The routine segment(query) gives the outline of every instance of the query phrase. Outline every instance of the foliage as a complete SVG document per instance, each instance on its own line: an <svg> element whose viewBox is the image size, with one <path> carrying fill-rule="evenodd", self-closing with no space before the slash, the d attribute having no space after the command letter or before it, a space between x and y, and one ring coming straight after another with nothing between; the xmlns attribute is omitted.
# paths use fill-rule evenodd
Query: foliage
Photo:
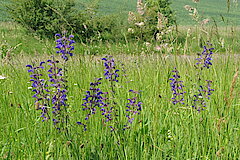
<svg viewBox="0 0 240 160"><path fill-rule="evenodd" d="M71 21L73 21L75 17L74 14L74 2L71 0L63 1L65 2L58 0L30 0L28 1L22 0L18 1L13 1L8 7L11 18L15 21L21 24L25 27L32 31L33 31L40 35L44 36L53 37L53 36L55 32L59 32L63 30L72 30L72 25Z"/></svg>
<svg viewBox="0 0 240 160"><path fill-rule="evenodd" d="M0 42L0 59L10 60L10 58L14 55L12 55L14 50L19 46L22 44L17 44L16 46L12 46L9 44L8 44L6 40L2 42Z"/></svg>
<svg viewBox="0 0 240 160"><path fill-rule="evenodd" d="M146 0L146 2L147 8L148 8L154 12L155 12L155 17L157 17L157 13L159 12L159 13L163 14L164 17L167 18L167 22L165 22L167 26L170 26L175 24L175 17L173 11L170 6L172 2L169 0Z"/></svg>
<svg viewBox="0 0 240 160"><path fill-rule="evenodd" d="M137 13L131 12L129 12L129 16L128 21L130 25L128 32L130 37L135 37L138 39L148 40L151 39L156 39L160 41L167 39L166 35L167 35L169 31L169 27L175 24L175 18L173 14L173 12L170 7L170 3L171 4L169 0L149 0L144 3L140 1L138 1L137 6Z"/></svg>
<svg viewBox="0 0 240 160"><path fill-rule="evenodd" d="M112 14L113 15L97 15L88 20L84 24L85 27L82 34L80 33L78 34L81 34L81 37L85 37L87 42L91 42L95 41L99 42L100 41L121 41L122 38L123 40L123 36L121 32L123 24L123 20L116 15Z"/></svg>
<svg viewBox="0 0 240 160"><path fill-rule="evenodd" d="M59 33L64 30L67 30L71 32L75 33L76 37L85 42L87 41L96 40L115 39L114 35L118 32L113 33L114 29L116 32L117 24L116 17L108 16L101 16L97 14L98 1L95 1L91 4L82 4L80 11L76 9L74 0L61 1L59 0L31 0L29 1L21 0L19 1L13 1L8 7L8 11L10 15L13 20L19 23L29 30L43 37L43 36L51 38L57 33Z"/></svg>
<svg viewBox="0 0 240 160"><path fill-rule="evenodd" d="M209 71L202 75L204 79L214 79L213 88L216 89L211 96L211 100L207 105L206 110L199 113L190 106L186 107L179 107L171 103L172 92L169 84L173 67L177 68L181 76L180 80L184 81L185 88L188 93L192 83L190 80L196 76L194 67L196 55L192 56L174 56L155 54L150 54L147 52L140 55L116 55L116 62L123 61L125 65L129 79L123 78L123 82L127 81L124 86L116 84L117 92L122 99L113 99L122 106L123 112L126 108L126 97L132 97L132 93L125 95L125 87L137 89L142 91L140 95L141 100L144 104L140 115L137 116L130 128L124 131L122 135L117 136L107 128L103 124L101 120L103 116L98 112L88 120L88 127L86 132L81 131L83 128L75 123L79 120L84 120L86 112L81 111L81 106L84 102L84 92L89 89L89 83L96 77L102 76L105 73L103 63L99 56L85 56L75 55L75 58L69 59L68 72L68 100L70 116L68 121L71 125L68 138L60 133L51 134L51 126L47 123L42 123L39 117L39 112L34 109L32 92L26 90L30 85L27 81L29 75L26 71L25 64L37 57L35 56L15 56L9 65L0 63L0 74L6 79L0 79L0 99L1 103L0 118L0 135L1 139L0 144L2 151L0 154L1 159L113 159L223 159L238 159L239 155L239 116L240 112L239 105L240 100L239 93L239 75L236 79L235 85L231 85L236 69L240 67L240 62L234 54L222 55L218 54L214 55L214 64ZM110 88L108 84L102 83L100 88L104 91ZM45 55L37 56L38 59L50 57ZM118 111L122 114L122 109Z"/></svg>

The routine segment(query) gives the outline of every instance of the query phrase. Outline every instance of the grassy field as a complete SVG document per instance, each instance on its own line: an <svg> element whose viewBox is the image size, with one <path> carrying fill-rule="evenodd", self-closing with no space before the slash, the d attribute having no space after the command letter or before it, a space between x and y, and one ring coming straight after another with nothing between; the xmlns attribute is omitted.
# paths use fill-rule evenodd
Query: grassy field
<svg viewBox="0 0 240 160"><path fill-rule="evenodd" d="M192 1L184 0L178 0L173 2L172 7L176 12L178 24L183 25L192 25L194 21L190 19L192 18L188 15L188 13L184 8L185 5L189 5L198 9L198 13L204 18L209 18L213 24L213 20L215 20L218 25L238 25L240 24L239 15L239 6L237 6L232 3L230 9L230 11L228 12L226 0L212 0L210 1L206 0L202 0L197 4L193 3Z"/></svg>
<svg viewBox="0 0 240 160"><path fill-rule="evenodd" d="M156 50L156 47L159 46L159 42L154 42L149 41L150 45L146 45L146 42L126 40L125 44L121 42L117 43L107 42L103 42L88 44L84 44L78 43L75 48L75 53L78 55L102 55L111 53L112 54L139 54L143 53L156 54L169 54L173 55L177 54L184 55L192 55L202 51L201 45L202 47L209 40L214 46L217 53L222 54L231 54L240 53L240 39L238 38L240 35L240 27L234 27L228 26L216 27L212 26L210 27L202 28L194 26L178 26L178 33L172 41L167 48L162 51ZM38 54L50 54L54 52L54 47L53 49L54 42L53 40L45 39L41 39L37 36L33 34L26 34L28 31L19 25L11 22L2 22L0 25L0 31L1 35L0 40L1 43L0 48L2 52L8 52L10 56L22 55L29 54L27 55Z"/></svg>
<svg viewBox="0 0 240 160"><path fill-rule="evenodd" d="M119 72L119 81L115 87L114 105L118 110L118 123L113 124L116 130L111 132L109 127L102 124L102 116L99 110L88 121L84 120L87 112L82 110L82 105L85 92L89 87L89 83L93 82L95 78L104 77L103 64L100 56L76 56L68 62L68 91L69 133L58 132L49 121L41 122L40 111L35 110L33 92L27 88L32 85L28 82L29 74L25 66L35 60L40 61L49 59L48 55L28 56L16 56L10 61L2 62L0 66L0 74L7 79L0 79L0 98L1 104L0 117L0 144L1 148L0 158L5 159L232 159L238 160L240 152L238 140L240 135L239 122L240 107L239 79L236 75L240 65L239 55L225 55L213 54L213 66L209 69L204 70L201 78L214 81L211 88L215 89L210 99L206 101L206 107L204 111L199 112L191 107L193 102L191 98L197 91L199 83L197 79L198 75L194 66L196 56L162 56L155 54L142 53L141 55L118 55L114 56L117 69L121 70L122 62L128 78L123 77L123 72ZM122 131L123 125L127 123L127 119L124 115L127 99L135 95L128 93L128 89L141 90L139 100L143 103L141 114L136 116L129 129ZM172 94L169 78L173 77L174 66L178 69L185 87L185 104L172 105ZM109 91L109 82L104 79L99 87L104 91ZM76 124L77 120L87 124L87 131L83 131L83 127ZM205 80L200 83L205 84Z"/></svg>
<svg viewBox="0 0 240 160"><path fill-rule="evenodd" d="M190 5L197 8L199 13L201 17L211 19L212 24L214 20L215 20L218 25L239 25L240 21L238 17L240 16L239 11L239 6L233 3L231 3L230 11L228 12L226 0L210 0L212 1L205 0L201 0L199 4L196 5L196 4L191 1L187 0L178 0L176 1L172 1L172 8L175 12L176 13L177 23L180 25L190 25L195 24L195 23L188 14L188 12L184 8L185 5ZM128 12L131 11L135 11L136 9L136 0L135 1L129 0L110 0L112 1L105 0L101 0L99 3L99 9L101 14L115 14L115 13L119 14L124 17L127 17ZM6 11L2 10L5 8L3 6L9 2L9 0L3 0L0 4L0 21L2 20L3 21L7 20L7 16ZM88 0L76 0L77 7L84 3L92 3L92 1Z"/></svg>
<svg viewBox="0 0 240 160"><path fill-rule="evenodd" d="M219 6L213 7L216 0L207 3L203 0L198 9L205 8L204 15L215 15L216 19L220 25L199 26L191 25L190 19L182 19L178 27L174 33L173 38L165 47L156 41L143 42L139 40L133 41L126 38L125 42L99 42L86 44L78 42L74 44L74 55L65 63L60 56L56 54L56 45L53 39L40 38L33 34L25 34L29 31L14 22L0 22L0 149L0 159L91 159L95 160L100 159L157 159L175 159L224 160L228 159L238 160L240 153L240 117L240 78L239 74L240 60L240 27L230 25L225 27L218 18L217 9L218 7L223 15L227 10L224 0L218 1ZM100 9L103 14L110 14L117 10L126 13L135 6L135 2L129 0L113 1L102 0L100 4ZM36 100L33 96L36 92L32 89L37 89L45 101L50 119L43 122L44 105L40 105L41 99ZM178 17L186 17L187 12L182 7L185 1L179 0L173 2L173 8L179 8ZM26 65L38 65L42 60L46 62L43 69L37 68L35 74L28 72ZM207 41L212 42L213 54L203 55L203 47ZM106 68L110 63L102 60L107 54L114 57L114 67ZM90 97L89 109L83 106L88 91L95 92ZM34 77L43 74L45 88L39 87L40 82ZM112 73L119 74L118 82L105 78ZM232 22L237 14L231 7L232 16L226 15ZM88 85L101 77L101 82L98 86ZM45 61L51 59L61 61L53 67L53 63ZM35 86L30 79L36 79L39 83ZM52 107L57 104L61 106L61 110ZM174 104L174 98L183 103ZM201 63L197 64L199 56L202 55ZM93 108L95 104L104 106ZM106 119L109 113L112 120ZM50 85L55 81L58 85ZM67 94L67 102L63 95ZM205 108L199 112L197 108ZM57 67L64 69L59 71ZM68 92L62 92L64 88ZM134 89L135 93L129 92Z"/></svg>
<svg viewBox="0 0 240 160"><path fill-rule="evenodd" d="M198 55L192 49L198 46L193 44L197 32L199 32L199 28L192 28L192 33L180 51L177 44L171 52L162 53L154 49L155 44L148 46L140 42L121 44L100 43L88 45L77 43L75 47L75 54L68 62L67 84L68 90L67 112L69 116L68 123L68 132L58 132L50 121L42 122L41 111L35 109L33 94L29 75L25 66L34 62L46 61L55 52L53 40L41 40L31 35L26 35L23 28L13 23L1 23L1 53L6 52L7 56L1 58L0 69L0 145L2 149L0 155L1 159L235 159L239 159L239 145L238 141L240 137L239 123L240 103L240 94L239 75L240 57L234 48L238 48L239 42L236 38L232 39L231 28L217 28L224 31L219 37L225 38L224 50L214 49L212 64L209 69L197 70L195 66ZM112 93L111 85L104 78L104 65L101 59L105 55L114 55L116 68L120 70L119 82L114 86L115 94L110 100L114 100L114 106L118 112L115 123L102 123L103 116L99 110L88 121L84 120L88 113L83 110L84 97L91 81L93 83L95 78L103 77L100 87L102 91ZM126 105L130 101L126 100L135 96L127 91L131 89L141 91L138 100L142 102L142 110L139 115L135 115L134 120L129 129L123 131L124 125L129 122L125 115ZM177 68L183 82L185 94L185 104L179 104L175 105L172 103L173 93L171 89L169 78L173 77L173 67ZM199 85L206 86L206 80L212 80L213 93L208 100L205 96L206 107L204 111L199 112L191 107L194 103L194 95L198 94ZM76 124L80 121L87 124L87 131L83 131L83 126ZM186 28L181 27L182 33L186 34ZM115 130L111 132L109 126L114 126ZM197 101L199 106L203 105L201 101ZM197 49L201 54L202 48ZM197 96L201 100L202 96Z"/></svg>

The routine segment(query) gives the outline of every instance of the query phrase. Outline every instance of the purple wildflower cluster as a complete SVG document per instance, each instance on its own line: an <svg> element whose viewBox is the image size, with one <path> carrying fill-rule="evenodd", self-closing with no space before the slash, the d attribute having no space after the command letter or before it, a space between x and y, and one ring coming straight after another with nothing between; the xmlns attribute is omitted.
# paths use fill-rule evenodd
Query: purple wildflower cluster
<svg viewBox="0 0 240 160"><path fill-rule="evenodd" d="M48 110L48 105L50 100L49 96L50 97L48 86L45 79L43 79L43 76L42 71L43 71L45 67L42 65L46 62L40 62L40 65L35 67L33 66L35 65L27 65L25 66L29 68L28 72L32 72L32 75L29 76L33 79L30 79L30 80L32 83L33 90L32 91L36 93L33 96L34 99L35 97L35 107L38 111L39 109L43 112L41 112L41 116L43 119L42 121L48 120L49 119Z"/></svg>
<svg viewBox="0 0 240 160"><path fill-rule="evenodd" d="M27 65L26 67L30 67L29 68L28 72L32 72L32 76L31 74L30 77L33 78L29 80L32 82L32 87L36 89L33 90L33 92L35 92L34 96L32 97L36 98L36 101L34 102L38 102L42 100L47 97L45 93L44 95L42 91L41 93L41 89L43 92L43 90L48 91L48 90L44 88L48 86L45 84L45 80L42 78L43 74L41 72L44 68L43 64L46 62L40 62L40 65L35 67L31 65Z"/></svg>
<svg viewBox="0 0 240 160"><path fill-rule="evenodd" d="M53 111L52 112L54 116L53 122L56 124L62 121L63 123L64 119L61 115L60 117L62 111L67 105L66 100L67 102L67 91L65 86L65 82L67 82L63 77L63 69L59 67L58 66L59 61L48 60L47 62L49 63L50 67L49 71L48 69L49 74L48 74L50 85L52 88L53 93L51 97L52 99L51 101L53 106L52 107ZM60 120L61 119L63 120Z"/></svg>
<svg viewBox="0 0 240 160"><path fill-rule="evenodd" d="M120 76L116 73L120 71L117 69L116 70L114 58L111 57L113 56L107 56L106 58L102 58L102 60L106 61L104 62L105 70L104 69L105 73L104 74L105 78L109 80L109 81L113 81L118 82L117 78Z"/></svg>
<svg viewBox="0 0 240 160"><path fill-rule="evenodd" d="M198 94L194 95L193 104L193 106L191 106L199 112L205 110L206 106L206 99L210 99L210 95L213 93L211 92L215 90L211 88L211 85L212 81L208 80L206 80L207 84L205 87L201 86L200 85L200 89L198 89Z"/></svg>
<svg viewBox="0 0 240 160"><path fill-rule="evenodd" d="M211 88L212 81L210 80L206 80L207 84L206 86L207 90L205 90L206 95L207 99L211 99L210 98L209 96L213 94L211 93L215 90Z"/></svg>
<svg viewBox="0 0 240 160"><path fill-rule="evenodd" d="M172 103L175 105L178 103L184 104L184 94L187 93L183 90L184 84L183 86L183 81L178 80L180 79L179 71L176 68L176 66L172 72L174 73L173 78L168 79L171 80L170 87L171 85L171 89L173 93Z"/></svg>
<svg viewBox="0 0 240 160"><path fill-rule="evenodd" d="M131 98L128 99L129 102L127 103L126 108L127 108L126 111L127 113L126 114L127 120L128 118L128 124L126 124L126 126L125 124L123 130L125 130L129 128L129 125L128 125L129 124L133 124L132 123L134 119L134 116L140 114L140 113L142 109L142 102L138 101L138 99L135 95L135 97ZM140 94L140 92L132 90L130 90L128 91L134 94Z"/></svg>
<svg viewBox="0 0 240 160"><path fill-rule="evenodd" d="M195 60L199 61L195 64L198 66L202 69L204 68L204 67L209 69L212 64L211 59L212 61L212 56L214 48L207 48L207 46L204 46L204 50L203 51L201 55L200 53L200 57ZM209 45L211 45L210 43Z"/></svg>
<svg viewBox="0 0 240 160"><path fill-rule="evenodd" d="M214 89L211 88L212 81L210 80L205 80L206 83L207 81L207 85L204 86L200 84L202 84L204 83L201 76L204 68L205 68L209 69L212 64L211 59L212 61L212 56L214 48L208 48L205 46L204 45L204 49L202 53L199 58L195 59L197 60L196 66L200 66L196 69L200 69L199 73L198 74L198 80L200 85L199 86L198 93L193 96L193 103L192 107L198 111L199 112L203 110L205 110L206 106L206 100L209 100L210 98L210 96L214 90ZM209 44L210 46L212 45L210 44Z"/></svg>
<svg viewBox="0 0 240 160"><path fill-rule="evenodd" d="M85 98L82 100L86 101L81 105L84 106L83 111L87 111L88 110L89 112L86 117L85 120L87 120L91 117L89 116L96 114L97 108L100 108L104 106L105 104L104 102L105 98L101 95L108 94L103 92L102 92L100 88L98 88L98 85L102 83L100 81L103 79L99 78L94 82L92 82L91 81L89 90L87 91L86 92Z"/></svg>
<svg viewBox="0 0 240 160"><path fill-rule="evenodd" d="M102 121L104 124L114 119L112 114L113 110L114 107L110 107L109 98L107 98L108 92L102 92L99 86L101 83L102 78L98 78L95 82L92 82L91 81L89 90L87 91L86 92L85 98L82 100L86 101L81 105L84 106L83 111L88 111L88 113L86 116L85 120L89 120L89 118L93 115L95 115L98 111L103 112L100 114L104 116L104 117ZM82 125L83 125L85 132L87 129L87 125L81 122L77 122L77 124ZM108 126L110 127L112 131L114 130L112 126Z"/></svg>
<svg viewBox="0 0 240 160"><path fill-rule="evenodd" d="M39 66L35 67L31 65L27 65L29 68L28 72L32 72L32 75L30 75L32 83L32 87L35 88L31 91L35 92L33 97L36 98L35 105L37 105L37 109L42 109L41 116L44 122L49 119L52 119L54 125L59 123L63 123L67 121L66 109L67 105L66 100L67 102L67 92L66 88L67 88L66 84L67 80L65 80L64 75L65 70L60 67L60 61L54 59L54 55L52 60L48 60L45 62L41 62ZM65 62L68 60L68 55L72 56L72 52L74 49L73 43L76 43L72 40L73 36L71 34L67 39L64 32L63 36L56 34L56 36L60 38L55 42L57 43L56 48L60 49L56 53L62 53L61 57L62 57ZM46 62L50 66L48 70L42 65ZM45 75L47 71L49 75ZM59 126L55 128L60 129ZM43 79L44 75L46 79ZM48 113L51 111L52 114Z"/></svg>
<svg viewBox="0 0 240 160"><path fill-rule="evenodd" d="M113 85L113 82L118 82L118 77L120 76L116 73L120 71L116 68L115 62L111 55L101 59L105 62L104 63L105 68L104 71L105 71L104 75L107 80L107 82L110 82L111 89L112 95L109 94L109 92L104 92L100 89L99 85L102 84L102 78L98 78L95 82L91 82L89 90L85 93L84 103L81 105L84 106L83 111L87 111L88 112L85 118L85 120L89 120L89 118L97 113L99 113L103 116L102 121L103 124L111 129L111 131L114 131L119 128L117 127L119 123L118 119L119 115L119 105L115 101L116 98L115 95L116 94L114 90L115 85ZM126 116L128 120L128 123L132 123L134 119L134 115L139 114L140 114L142 102L137 102L137 97L135 97L127 100L129 101L127 104ZM84 127L84 131L88 130L87 129L87 125L86 124L81 122L77 122L78 125L82 125ZM131 90L128 91L134 93L139 95L139 92ZM127 126L129 125L125 125L125 129Z"/></svg>
<svg viewBox="0 0 240 160"><path fill-rule="evenodd" d="M68 59L68 54L69 56L73 56L73 55L72 51L74 50L74 46L72 45L76 42L73 40L74 36L73 35L69 35L67 38L66 33L65 31L62 35L60 34L58 34L54 35L60 39L57 39L56 42L56 48L59 50L55 52L58 54L60 53L62 54L61 56L66 62Z"/></svg>
<svg viewBox="0 0 240 160"><path fill-rule="evenodd" d="M109 100L111 99L107 97L109 92L102 92L99 86L102 82L101 83L102 78L98 78L95 82L91 82L89 90L87 91L86 92L85 98L82 100L86 101L82 104L84 106L83 110L85 111L89 111L89 112L86 117L85 120L89 120L90 116L96 114L96 113L98 109L103 113L100 114L104 116L103 120L102 120L104 124L108 122L113 120L113 118L116 114L112 112L117 111L115 110L114 110L116 103ZM105 71L104 75L107 80L110 81L111 85L111 91L114 96L114 87L113 82L118 82L117 78L120 76L116 73L120 70L117 70L115 64L114 59L110 56L105 57L107 58L102 58L102 60L104 60ZM81 122L77 122L78 124L83 125L85 131L86 129L86 128L85 124ZM108 127L110 127L113 132L114 128L112 125Z"/></svg>
<svg viewBox="0 0 240 160"><path fill-rule="evenodd" d="M211 95L214 90L214 89L211 88L212 81L210 80L206 80L203 82L202 74L203 75L204 68L209 69L212 64L211 59L212 61L213 49L215 48L207 48L205 45L202 53L199 58L196 58L196 68L198 72L197 73L197 86L198 88L194 94L193 97L189 96L190 99L191 97L191 106L199 112L205 109L206 108L207 100L209 100ZM174 73L172 78L168 79L172 82L170 82L171 89L173 93L172 102L175 105L179 103L184 104L184 96L186 92L185 92L183 88L184 88L183 81L180 80L181 76L180 78L179 72L175 67L173 71L172 72ZM207 82L206 86L202 83L206 83Z"/></svg>

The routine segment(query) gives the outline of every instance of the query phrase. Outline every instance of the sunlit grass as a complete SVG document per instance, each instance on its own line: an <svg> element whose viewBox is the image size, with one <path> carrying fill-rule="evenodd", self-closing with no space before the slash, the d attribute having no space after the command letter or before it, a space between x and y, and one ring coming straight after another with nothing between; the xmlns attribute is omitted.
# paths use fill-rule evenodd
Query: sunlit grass
<svg viewBox="0 0 240 160"><path fill-rule="evenodd" d="M76 125L76 121L84 121L85 114L82 110L84 92L89 88L89 84L94 78L103 77L103 63L100 56L80 56L76 55L69 63L68 75L69 95L70 129L71 131L67 138L64 134L51 132L52 127L47 123L41 122L39 111L36 111L33 103L32 92L27 88L31 85L28 82L29 76L25 67L31 60L36 58L32 56L28 56L14 57L11 61L0 64L0 75L5 75L6 79L0 81L0 102L1 100L0 120L1 124L0 145L2 149L1 158L20 159L44 159L52 157L55 159L75 159L78 157L81 159L112 159L116 158L125 159L192 159L215 159L219 158L226 159L238 159L239 151L239 117L240 109L239 78L237 78L237 82L233 91L233 98L229 99L231 84L237 69L240 65L238 59L240 55L223 55L215 54L212 68L205 72L204 78L213 80L213 87L215 90L209 102L205 111L199 113L188 106L174 106L171 102L171 92L169 81L173 67L177 67L181 75L187 90L189 92L193 89L193 85L196 74L194 67L196 56L162 56L155 54L144 54L140 55L115 55L116 63L123 62L127 70L128 80L123 79L118 86L118 103L123 111L126 103L127 91L129 88L137 90L141 90L141 99L143 103L143 110L130 129L125 132L120 131L115 134L108 128L103 126L101 120L101 116L99 113L88 122L88 130L84 133L82 127ZM108 85L104 82L101 90L107 90ZM37 59L47 59L47 55L41 55Z"/></svg>

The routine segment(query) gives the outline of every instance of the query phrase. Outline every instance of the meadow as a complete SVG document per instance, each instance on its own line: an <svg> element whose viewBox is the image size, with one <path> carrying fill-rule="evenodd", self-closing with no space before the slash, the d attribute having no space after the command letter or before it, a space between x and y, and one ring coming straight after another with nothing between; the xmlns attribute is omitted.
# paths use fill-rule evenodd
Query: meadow
<svg viewBox="0 0 240 160"><path fill-rule="evenodd" d="M83 131L83 127L77 125L76 122L80 121L84 122L86 112L82 111L83 98L86 90L88 90L90 82L99 77L103 77L104 69L100 56L76 56L69 60L68 78L68 110L70 114L69 122L70 130L68 135L55 131L53 126L46 122L42 122L40 116L41 112L35 110L31 89L27 89L32 85L28 82L29 76L25 65L34 60L46 58L46 56L16 56L10 62L1 64L1 74L7 78L1 81L1 154L2 159L116 159L227 159L239 159L239 106L240 101L239 92L239 78L236 77L236 69L240 66L239 55L220 55L216 53L214 56L213 66L203 75L205 79L212 80L214 91L204 111L199 112L190 106L182 105L173 105L171 101L172 95L169 78L171 77L173 68L177 67L180 72L186 90L188 94L193 94L197 83L193 83L197 75L194 68L195 60L195 56L165 56L153 54L131 55L133 56L119 55L114 57L120 69L121 62L125 64L125 68L127 75L127 79L120 77L120 81L116 87L118 100L116 100L121 111L119 115L123 124L128 120L124 118L123 112L126 108L127 98L133 96L127 92L130 89L141 90L142 111L136 118L130 129L125 131L119 130L111 132L110 129L102 124L102 116L99 112L91 118L87 125L87 131ZM110 90L107 81L101 85L102 90Z"/></svg>
<svg viewBox="0 0 240 160"><path fill-rule="evenodd" d="M117 159L200 159L204 160L211 159L231 159L236 160L240 158L240 127L240 88L239 81L240 54L239 26L210 25L203 28L198 25L188 26L188 22L183 21L184 25L178 25L178 35L165 51L157 49L159 42L151 41L147 43L142 41L110 42L102 42L86 44L78 42L71 44L68 49L74 46L73 55L66 61L56 51L64 49L53 39L42 39L33 34L26 34L27 30L14 22L0 22L0 29L0 125L0 159ZM49 96L53 99L55 94L66 89L66 98L64 92L58 93L62 96L57 99L58 103L48 100ZM45 119L43 107L47 101L50 120ZM37 92L33 89L46 89L50 90L49 95L44 98L45 91ZM62 110L57 111L53 108L55 104L61 105ZM125 4L131 1L126 0L121 3L128 9L133 8ZM62 71L57 72L59 68L53 71L52 66L62 67ZM45 86L39 88L32 82L37 82ZM43 101L40 99L36 100L36 92L38 96L43 95ZM28 71L33 68L25 65L36 67L34 71ZM50 78L52 73L56 73L55 78ZM40 83L41 77L45 78L44 83ZM51 84L55 81L60 87ZM104 108L108 111L110 117L105 113ZM205 41L209 41L213 45L208 45ZM61 61L55 65L52 61ZM87 101L88 97L92 97L91 101ZM180 4L184 1L176 1ZM208 9L215 13L215 10ZM226 1L221 1L224 5ZM40 62L43 67L39 67Z"/></svg>

